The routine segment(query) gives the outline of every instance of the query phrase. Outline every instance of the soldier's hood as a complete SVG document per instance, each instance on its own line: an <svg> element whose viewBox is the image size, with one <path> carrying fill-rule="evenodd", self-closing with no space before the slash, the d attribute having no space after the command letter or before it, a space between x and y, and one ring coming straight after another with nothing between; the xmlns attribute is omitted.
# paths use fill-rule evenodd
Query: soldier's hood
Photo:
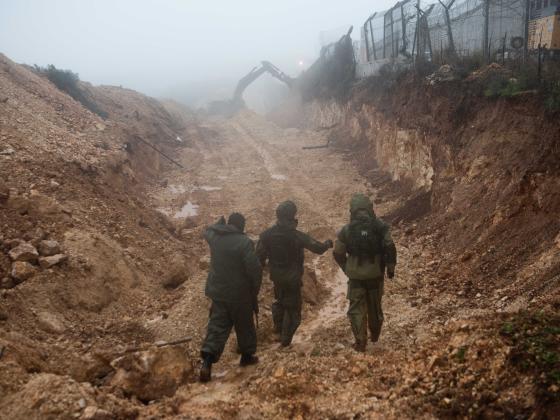
<svg viewBox="0 0 560 420"><path fill-rule="evenodd" d="M236 234L240 234L244 233L240 231L236 226L228 224L224 224L218 223L219 224L215 224L208 227L208 230L212 231L217 234L219 235Z"/></svg>
<svg viewBox="0 0 560 420"><path fill-rule="evenodd" d="M350 201L350 207L351 219L354 219L359 210L365 210L371 218L375 218L375 213L373 209L373 204L371 200L366 195L358 193L353 195Z"/></svg>

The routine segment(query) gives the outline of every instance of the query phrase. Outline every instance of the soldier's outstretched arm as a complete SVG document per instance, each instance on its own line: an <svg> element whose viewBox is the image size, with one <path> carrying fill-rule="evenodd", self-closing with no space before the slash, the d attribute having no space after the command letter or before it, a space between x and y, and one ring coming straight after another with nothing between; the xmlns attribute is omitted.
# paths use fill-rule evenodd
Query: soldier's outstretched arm
<svg viewBox="0 0 560 420"><path fill-rule="evenodd" d="M320 242L311 237L311 236L299 231L297 231L298 238L301 242L304 248L316 254L322 254L329 249L333 247L333 242L329 239L324 242Z"/></svg>

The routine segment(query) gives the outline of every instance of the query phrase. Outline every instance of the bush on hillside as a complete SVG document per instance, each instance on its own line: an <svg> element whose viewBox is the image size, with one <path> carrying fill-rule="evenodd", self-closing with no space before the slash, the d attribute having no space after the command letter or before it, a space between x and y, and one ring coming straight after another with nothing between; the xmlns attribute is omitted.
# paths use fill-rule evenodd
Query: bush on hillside
<svg viewBox="0 0 560 420"><path fill-rule="evenodd" d="M69 70L58 69L53 65L51 64L45 67L42 67L35 65L35 71L46 77L60 90L64 92L80 103L92 112L105 119L109 116L105 111L101 110L96 103L86 96L86 95L79 85L79 75Z"/></svg>

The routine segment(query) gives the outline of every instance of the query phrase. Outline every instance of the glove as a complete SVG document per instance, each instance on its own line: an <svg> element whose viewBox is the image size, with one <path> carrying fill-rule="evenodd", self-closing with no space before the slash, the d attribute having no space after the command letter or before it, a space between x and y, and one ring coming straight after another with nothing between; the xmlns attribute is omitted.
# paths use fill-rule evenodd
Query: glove
<svg viewBox="0 0 560 420"><path fill-rule="evenodd" d="M326 246L329 248L333 248L334 245L332 240L329 239L325 241L324 244Z"/></svg>
<svg viewBox="0 0 560 420"><path fill-rule="evenodd" d="M394 267L388 267L387 270L387 275L389 279L393 279L395 274Z"/></svg>

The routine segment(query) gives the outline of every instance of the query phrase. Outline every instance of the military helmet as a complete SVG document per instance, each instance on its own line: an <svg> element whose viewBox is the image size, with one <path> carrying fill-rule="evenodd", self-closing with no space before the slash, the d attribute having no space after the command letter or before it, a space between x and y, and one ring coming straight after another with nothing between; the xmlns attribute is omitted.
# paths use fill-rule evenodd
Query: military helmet
<svg viewBox="0 0 560 420"><path fill-rule="evenodd" d="M283 202L279 204L276 210L276 215L279 220L293 220L297 212L297 207L293 201L288 200Z"/></svg>
<svg viewBox="0 0 560 420"><path fill-rule="evenodd" d="M373 208L373 204L371 200L365 195L361 193L357 193L352 196L350 203L350 211L351 215L356 214L360 210L366 210L371 217L375 215Z"/></svg>

